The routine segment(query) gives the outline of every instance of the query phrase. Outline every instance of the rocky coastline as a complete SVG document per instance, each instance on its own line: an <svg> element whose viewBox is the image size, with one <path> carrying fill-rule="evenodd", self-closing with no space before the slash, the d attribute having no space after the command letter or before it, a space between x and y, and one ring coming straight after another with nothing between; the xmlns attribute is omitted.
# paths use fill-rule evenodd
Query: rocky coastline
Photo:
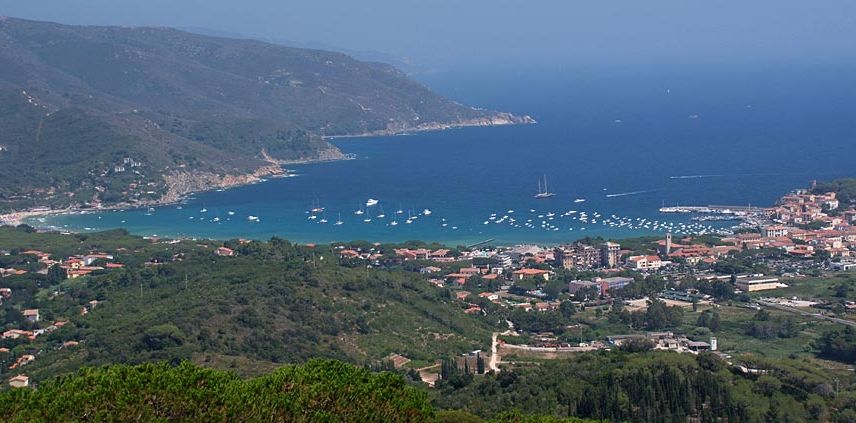
<svg viewBox="0 0 856 423"><path fill-rule="evenodd" d="M287 176L288 172L283 166L290 165L347 160L355 158L342 152L337 148L332 146L318 152L317 156L286 160L276 159L268 155L265 151L261 152L262 157L268 164L260 167L252 172L241 174L220 174L212 172L171 172L163 176L167 188L166 193L157 200L133 203L121 202L97 208L70 207L61 209L53 209L41 208L0 214L0 225L16 226L25 223L30 218L74 213L103 211L161 206L177 203L192 193L231 188L260 182L266 178ZM537 122L528 115L521 116L500 112L488 116L451 122L428 122L414 126L399 122L391 123L385 129L356 134L324 136L329 139L400 135L411 133L446 130L459 128L532 124Z"/></svg>

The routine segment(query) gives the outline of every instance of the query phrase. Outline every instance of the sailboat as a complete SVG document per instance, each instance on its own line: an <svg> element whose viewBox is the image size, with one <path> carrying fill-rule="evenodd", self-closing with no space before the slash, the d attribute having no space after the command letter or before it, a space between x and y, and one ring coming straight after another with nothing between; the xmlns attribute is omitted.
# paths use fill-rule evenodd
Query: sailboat
<svg viewBox="0 0 856 423"><path fill-rule="evenodd" d="M380 208L380 215L379 213L376 217L380 219L381 219L385 218L385 214L381 205Z"/></svg>
<svg viewBox="0 0 856 423"><path fill-rule="evenodd" d="M364 214L364 212L361 204L358 210L353 213L356 215L360 215Z"/></svg>
<svg viewBox="0 0 856 423"><path fill-rule="evenodd" d="M555 196L555 193L552 193L548 191L547 186L547 179L545 174L544 177L543 191L542 192L541 182L539 179L538 184L538 192L534 197L534 198L539 199L543 199Z"/></svg>
<svg viewBox="0 0 856 423"><path fill-rule="evenodd" d="M404 212L400 204L398 211L397 209L396 214L400 215L404 214Z"/></svg>
<svg viewBox="0 0 856 423"><path fill-rule="evenodd" d="M338 216L338 220L334 223L336 226L340 226L344 223L341 218L341 213L339 213Z"/></svg>
<svg viewBox="0 0 856 423"><path fill-rule="evenodd" d="M316 203L313 203L312 209L309 211L312 213L321 213L324 211L324 207L321 207L320 205L320 201L316 199L315 202Z"/></svg>

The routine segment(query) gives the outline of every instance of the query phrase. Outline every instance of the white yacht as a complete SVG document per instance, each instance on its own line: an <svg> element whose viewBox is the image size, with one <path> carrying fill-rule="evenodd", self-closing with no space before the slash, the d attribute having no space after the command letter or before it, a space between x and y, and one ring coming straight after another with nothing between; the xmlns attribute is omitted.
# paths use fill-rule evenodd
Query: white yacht
<svg viewBox="0 0 856 423"><path fill-rule="evenodd" d="M555 196L555 193L552 193L548 191L547 186L547 179L545 174L544 177L543 191L542 192L541 182L539 179L538 184L538 193L533 197L537 199L542 199L549 198Z"/></svg>

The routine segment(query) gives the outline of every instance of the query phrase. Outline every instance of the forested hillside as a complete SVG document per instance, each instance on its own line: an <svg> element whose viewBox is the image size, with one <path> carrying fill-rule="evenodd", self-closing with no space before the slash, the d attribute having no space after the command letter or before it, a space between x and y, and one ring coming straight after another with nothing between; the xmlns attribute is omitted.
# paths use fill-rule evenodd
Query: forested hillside
<svg viewBox="0 0 856 423"><path fill-rule="evenodd" d="M666 352L633 354L613 352L580 354L573 359L546 361L536 366L522 367L481 378L455 378L439 387L435 402L439 407L461 409L484 417L514 409L527 413L548 413L557 416L574 416L615 421L652 422L716 421L739 422L777 422L820 421L852 422L856 416L856 391L850 377L842 379L841 374L822 371L815 363L799 360L751 360L745 372L731 366L713 354L691 355Z"/></svg>
<svg viewBox="0 0 856 423"><path fill-rule="evenodd" d="M325 136L438 128L447 126L522 123L529 119L463 106L436 94L387 64L361 62L339 53L293 48L256 41L212 37L163 28L95 27L70 26L0 17L0 208L156 199L169 188L162 174L244 175L277 161L338 159L342 154L321 137Z"/></svg>
<svg viewBox="0 0 856 423"><path fill-rule="evenodd" d="M430 364L435 359L477 349L489 349L493 323L484 316L463 314L464 303L453 298L448 290L431 285L417 273L394 270L367 269L342 263L328 247L318 246L312 248L277 239L268 242L232 243L236 257L219 257L214 254L214 244L193 242L153 242L115 232L70 236L30 233L20 229L1 229L0 245L18 252L36 245L58 257L94 250L111 252L124 268L103 270L79 279L54 278L49 274L31 273L2 280L16 294L0 306L0 320L12 322L25 308L39 308L44 319L69 319L71 324L45 337L49 350L67 341L83 341L80 346L41 356L27 367L27 373L39 381L87 365L189 360L208 366L233 369L243 374L256 374L284 363L302 362L314 358L333 358L366 365L377 363L391 353L401 354L415 361ZM4 345L22 354L35 348L26 340L4 340ZM83 316L81 309L94 300L100 303ZM16 263L18 267L36 268L36 264Z"/></svg>
<svg viewBox="0 0 856 423"><path fill-rule="evenodd" d="M464 412L434 410L425 392L406 385L403 379L391 373L374 373L336 361L313 360L302 366L287 366L260 377L243 380L230 373L198 367L186 362L173 366L167 364L125 365L82 370L76 374L47 382L37 390L14 390L0 393L0 418L7 422L108 421L249 422L260 421L293 422L433 422L441 423L482 422L480 418ZM582 419L529 416L513 413L507 413L490 420L496 423L584 423Z"/></svg>

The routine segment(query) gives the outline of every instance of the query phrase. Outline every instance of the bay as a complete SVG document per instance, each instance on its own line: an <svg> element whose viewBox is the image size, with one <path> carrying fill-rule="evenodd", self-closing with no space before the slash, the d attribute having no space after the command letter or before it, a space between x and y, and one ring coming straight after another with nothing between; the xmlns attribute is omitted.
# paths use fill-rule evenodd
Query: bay
<svg viewBox="0 0 856 423"><path fill-rule="evenodd" d="M140 210L49 217L44 223L60 228L83 231L122 227L140 235L265 239L276 236L300 242L422 240L464 245L491 239L498 244L567 242L586 236L617 238L660 233L690 224L686 216L662 216L657 210L663 205L770 205L783 194L812 180L856 176L856 86L853 69L777 65L749 68L596 69L457 71L419 77L425 84L462 103L534 116L536 125L460 129L400 136L342 139L335 142L343 151L357 155L355 160L292 166L299 176L216 192L199 193L178 207L163 206L150 213ZM554 197L533 199L544 176ZM326 211L311 220L308 210L320 204ZM378 206L365 207L368 199L379 199ZM579 220L581 211L587 214L587 223ZM406 224L408 215L419 217ZM620 228L615 222L632 222ZM367 214L353 214L362 207Z"/></svg>

